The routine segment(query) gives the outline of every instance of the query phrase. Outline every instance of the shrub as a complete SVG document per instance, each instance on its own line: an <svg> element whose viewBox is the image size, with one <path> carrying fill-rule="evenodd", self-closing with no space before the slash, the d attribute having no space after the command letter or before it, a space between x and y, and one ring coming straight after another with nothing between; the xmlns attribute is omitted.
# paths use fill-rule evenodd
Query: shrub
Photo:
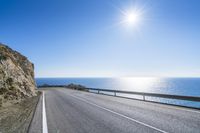
<svg viewBox="0 0 200 133"><path fill-rule="evenodd" d="M3 101L1 97L0 100L0 107L2 107Z"/></svg>
<svg viewBox="0 0 200 133"><path fill-rule="evenodd" d="M12 78L8 78L6 81L6 83L11 84L13 83L13 79Z"/></svg>
<svg viewBox="0 0 200 133"><path fill-rule="evenodd" d="M70 83L72 84L69 84L65 87L72 89L79 90L88 91L85 86L79 85L80 84L76 84Z"/></svg>
<svg viewBox="0 0 200 133"><path fill-rule="evenodd" d="M0 55L0 62L2 60L6 60L8 58L6 56Z"/></svg>
<svg viewBox="0 0 200 133"><path fill-rule="evenodd" d="M7 89L5 88L0 88L0 95L5 94L3 93L7 92Z"/></svg>

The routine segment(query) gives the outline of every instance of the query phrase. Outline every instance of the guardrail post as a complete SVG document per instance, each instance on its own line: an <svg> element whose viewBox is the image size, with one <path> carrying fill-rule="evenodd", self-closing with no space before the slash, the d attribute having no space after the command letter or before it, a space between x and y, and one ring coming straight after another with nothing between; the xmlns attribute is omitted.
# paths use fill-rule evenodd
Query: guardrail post
<svg viewBox="0 0 200 133"><path fill-rule="evenodd" d="M116 92L114 92L114 96L116 96Z"/></svg>
<svg viewBox="0 0 200 133"><path fill-rule="evenodd" d="M98 93L99 95L99 91L98 89Z"/></svg>
<svg viewBox="0 0 200 133"><path fill-rule="evenodd" d="M143 99L145 102L145 95L143 95Z"/></svg>

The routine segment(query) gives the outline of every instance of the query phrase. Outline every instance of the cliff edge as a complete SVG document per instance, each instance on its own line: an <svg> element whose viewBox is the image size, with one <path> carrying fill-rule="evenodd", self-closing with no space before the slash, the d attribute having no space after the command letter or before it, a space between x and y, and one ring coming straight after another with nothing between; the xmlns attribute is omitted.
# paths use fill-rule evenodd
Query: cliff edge
<svg viewBox="0 0 200 133"><path fill-rule="evenodd" d="M29 97L36 96L36 91L35 93L36 86L34 78L34 66L26 57L22 55L18 52L13 50L7 46L3 44L0 43L0 107L5 106L9 104L17 102Z"/></svg>

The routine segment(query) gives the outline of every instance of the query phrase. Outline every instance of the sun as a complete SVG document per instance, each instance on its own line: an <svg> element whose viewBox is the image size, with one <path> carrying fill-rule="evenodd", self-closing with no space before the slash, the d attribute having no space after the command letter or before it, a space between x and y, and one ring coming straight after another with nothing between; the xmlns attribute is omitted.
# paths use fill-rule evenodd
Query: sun
<svg viewBox="0 0 200 133"><path fill-rule="evenodd" d="M117 21L113 25L113 27L116 27L123 28L121 29L129 32L134 33L138 32L140 35L141 31L141 27L142 29L143 27L149 18L149 16L147 19L148 12L147 4L142 5L136 2L130 3L129 5L122 8L119 7L114 5L114 6L117 10L119 13Z"/></svg>
<svg viewBox="0 0 200 133"><path fill-rule="evenodd" d="M127 22L127 24L134 25L139 21L139 15L136 13L133 12L126 14L125 18L125 22Z"/></svg>
<svg viewBox="0 0 200 133"><path fill-rule="evenodd" d="M131 26L137 26L138 23L139 25L140 18L140 14L135 11L129 11L131 12L126 12L124 15L124 20L123 20L126 25Z"/></svg>
<svg viewBox="0 0 200 133"><path fill-rule="evenodd" d="M139 28L144 24L145 16L145 12L146 14L145 7L144 9L142 5L140 8L139 4L137 7L137 5L133 6L133 5L128 8L127 6L125 9L119 8L118 9L120 13L119 23L118 21L117 25L121 25L124 29L124 27L127 29L132 31L132 29L137 30L141 29Z"/></svg>

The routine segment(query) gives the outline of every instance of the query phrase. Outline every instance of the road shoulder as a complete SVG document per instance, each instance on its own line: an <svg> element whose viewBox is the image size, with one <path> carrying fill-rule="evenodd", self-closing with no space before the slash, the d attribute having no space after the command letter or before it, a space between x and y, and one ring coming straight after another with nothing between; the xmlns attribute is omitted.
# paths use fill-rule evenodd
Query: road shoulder
<svg viewBox="0 0 200 133"><path fill-rule="evenodd" d="M41 95L38 102L37 106L35 110L35 112L32 119L29 129L29 131L27 132L32 133L42 133L42 100L43 96Z"/></svg>

